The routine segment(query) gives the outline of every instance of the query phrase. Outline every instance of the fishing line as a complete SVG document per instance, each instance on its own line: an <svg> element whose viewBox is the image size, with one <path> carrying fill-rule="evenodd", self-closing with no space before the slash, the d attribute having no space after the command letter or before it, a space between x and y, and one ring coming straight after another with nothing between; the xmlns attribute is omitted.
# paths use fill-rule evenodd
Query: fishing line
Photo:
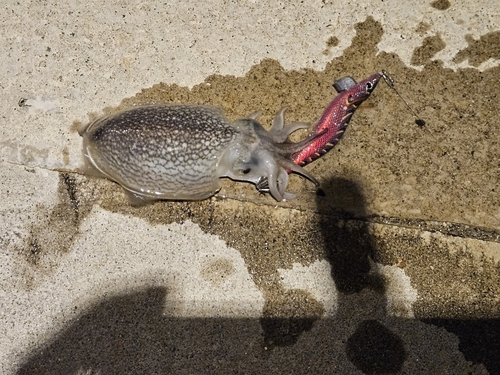
<svg viewBox="0 0 500 375"><path fill-rule="evenodd" d="M381 72L383 78L386 83L398 96L403 102L413 115L415 119L415 122L420 128L424 128L435 141L438 147L444 154L448 154L440 145L438 140L426 125L426 123L407 102L396 88L394 79L383 69ZM456 163L456 160L450 159L453 161Z"/></svg>
<svg viewBox="0 0 500 375"><path fill-rule="evenodd" d="M395 87L394 82L395 82L393 78L384 70L382 70L381 73L384 80L388 86L394 90L394 91L405 104L410 111L411 111L415 118L415 122L418 126L423 127L426 123L424 120L419 117L417 113L413 110L408 103L402 96Z"/></svg>

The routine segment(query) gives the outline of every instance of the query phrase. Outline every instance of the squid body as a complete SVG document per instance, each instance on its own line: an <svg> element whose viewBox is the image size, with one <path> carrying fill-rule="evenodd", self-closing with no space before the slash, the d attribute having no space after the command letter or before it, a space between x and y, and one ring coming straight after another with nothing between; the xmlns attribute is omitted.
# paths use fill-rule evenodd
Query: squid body
<svg viewBox="0 0 500 375"><path fill-rule="evenodd" d="M312 134L301 142L293 143L288 140L290 134L299 129L307 128L308 124L297 122L284 127L284 109L277 114L270 130L266 130L255 120L256 114L248 118L229 122L219 107L188 105L148 105L134 108L94 121L82 132L84 155L91 167L102 176L117 182L137 198L149 200L167 199L172 200L202 200L214 195L221 187L220 178L228 177L234 180L258 184L263 178L267 179L270 194L278 201L283 200L288 181L288 171L296 172L317 183L316 179L304 169L293 162L292 155L301 150L317 138L319 134Z"/></svg>

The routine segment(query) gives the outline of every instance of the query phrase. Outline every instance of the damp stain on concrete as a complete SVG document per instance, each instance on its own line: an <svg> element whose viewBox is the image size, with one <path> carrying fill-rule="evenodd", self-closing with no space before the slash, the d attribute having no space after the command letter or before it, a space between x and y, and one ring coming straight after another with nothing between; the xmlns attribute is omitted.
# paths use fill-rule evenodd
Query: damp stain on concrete
<svg viewBox="0 0 500 375"><path fill-rule="evenodd" d="M64 166L67 166L69 164L70 160L69 156L70 156L68 147L66 146L62 149L63 158L62 158Z"/></svg>
<svg viewBox="0 0 500 375"><path fill-rule="evenodd" d="M482 316L496 316L495 306L498 290L500 265L491 259L470 253L475 246L459 238L452 242L449 237L416 229L374 224L327 215L318 215L310 212L276 209L268 206L230 200L213 199L202 202L162 202L139 208L122 205L104 208L124 214L141 217L153 224L190 220L197 224L206 232L218 235L232 247L239 251L253 280L266 298L266 307L263 317L270 311L273 319L279 317L279 311L283 312L283 319L289 317L289 305L300 306L301 316L312 318L322 315L327 307L311 294L299 300L285 289L279 270L293 268L297 262L307 268L318 260L327 260L332 266L332 277L338 290L343 294L350 295L368 289L379 295L379 300L385 300L385 276L372 271L371 259L383 264L392 265L404 264L406 273L419 294L419 299L414 306L416 317L421 318L442 316L458 318L470 318L478 314ZM470 296L465 304L458 296ZM306 290L294 289L298 293L306 293ZM218 272L212 266L210 272Z"/></svg>
<svg viewBox="0 0 500 375"><path fill-rule="evenodd" d="M500 202L493 198L498 195L499 159L498 134L493 131L500 108L498 81L500 69L494 68L481 72L470 69L454 71L444 68L439 61L430 61L434 53L416 53L424 67L420 72L404 65L396 54L378 53L377 46L383 33L382 25L371 17L356 26L357 34L342 56L333 60L321 72L312 70L286 71L277 61L265 60L255 66L243 77L213 75L192 89L159 83L123 101L119 107L103 111L108 114L136 105L155 103L189 103L221 106L230 118L242 117L258 109L265 111L260 121L267 126L281 106L288 105L287 121L315 121L334 95L332 81L348 74L360 79L384 68L396 79L396 87L427 123L423 129L417 126L404 104L382 81L370 100L358 109L344 138L338 147L311 166L311 170L320 180L325 196L319 196L309 183L293 176L290 189L302 193L297 200L276 205L269 196L260 196L252 185L226 181L219 196L200 202L159 202L141 207L130 207L120 186L108 181L78 176L72 179L61 174L61 195L64 202L49 215L56 224L48 233L60 233L46 243L41 228L36 225L29 250L38 265L45 252L65 253L78 229L78 224L94 202L111 211L144 218L154 224L191 220L207 232L216 234L240 252L254 281L266 298L266 306L262 324L267 344L290 345L324 313L325 306L304 289L285 290L277 269L291 269L295 262L306 266L324 258L332 264L332 276L341 294L350 295L368 288L383 297L384 281L382 275L370 274L370 259L385 264L397 264L402 260L407 264L405 268L422 297L415 313L418 317L458 314L456 296L445 291L454 271L466 276L464 283L480 282L491 289L484 304L478 299L478 311L485 315L493 313L490 303L497 294L491 283L497 271L496 264L487 258L479 272L466 256L465 264L442 243L415 242L416 234L402 229L383 235L374 235L370 217L395 217L439 220L495 227L500 219ZM276 334L290 325L298 311L301 322L283 342L277 341ZM206 268L209 274L231 268L217 264ZM440 38L427 41L436 51L440 44ZM276 317L288 319L285 323L272 323ZM432 266L447 271L443 273L430 272ZM445 296L432 308L438 294ZM476 98L481 91L481 102Z"/></svg>
<svg viewBox="0 0 500 375"><path fill-rule="evenodd" d="M329 37L326 43L326 47L323 51L324 56L325 55L328 55L330 52L331 48L338 46L340 44L340 40L335 36L330 36L332 37Z"/></svg>
<svg viewBox="0 0 500 375"><path fill-rule="evenodd" d="M416 318L459 318L464 319L499 318L498 305L500 274L500 263L484 252L475 252L471 249L480 249L485 243L479 240L448 236L419 230L385 226L374 224L370 231L373 244L376 249L379 261L385 264L396 264L404 262L405 266L405 273L409 276L411 283L418 291L418 299L413 305L414 314ZM491 248L500 248L496 242Z"/></svg>
<svg viewBox="0 0 500 375"><path fill-rule="evenodd" d="M202 268L200 274L202 278L212 283L217 286L223 284L229 277L235 273L235 268L231 259L218 258L213 260L208 261Z"/></svg>
<svg viewBox="0 0 500 375"><path fill-rule="evenodd" d="M58 266L61 259L69 250L80 232L79 228L82 220L87 216L96 200L93 196L95 194L99 195L97 186L95 191L91 191L93 184L86 178L77 174L69 173L60 173L58 195L59 203L51 208L40 206L36 209L35 214L31 219L31 224L29 228L29 235L22 245L17 246L12 250L24 260L18 270L22 275L21 279L27 289L31 289L51 275Z"/></svg>
<svg viewBox="0 0 500 375"><path fill-rule="evenodd" d="M415 29L415 33L416 32L421 36L425 35L425 34L429 29L430 31L431 26L430 24L422 21L422 22L419 23Z"/></svg>
<svg viewBox="0 0 500 375"><path fill-rule="evenodd" d="M460 63L468 59L469 64L476 67L490 59L500 59L500 31L494 31L481 36L479 39L474 39L472 35L466 35L465 38L469 46L458 52L455 56L453 60L456 63Z"/></svg>
<svg viewBox="0 0 500 375"><path fill-rule="evenodd" d="M429 4L433 7L438 10L444 11L451 7L451 2L448 0L436 0Z"/></svg>
<svg viewBox="0 0 500 375"><path fill-rule="evenodd" d="M429 62L434 55L438 52L444 49L446 45L439 35L429 37L425 38L421 47L420 47L415 50L411 59L411 64L416 65L423 65Z"/></svg>

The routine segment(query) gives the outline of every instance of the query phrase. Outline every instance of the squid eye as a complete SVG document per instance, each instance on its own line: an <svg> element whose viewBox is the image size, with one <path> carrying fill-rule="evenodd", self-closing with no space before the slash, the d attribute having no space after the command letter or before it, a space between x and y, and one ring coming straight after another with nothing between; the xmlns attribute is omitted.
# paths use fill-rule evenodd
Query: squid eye
<svg viewBox="0 0 500 375"><path fill-rule="evenodd" d="M247 174L250 173L251 169L249 168L247 168L243 170L242 171L243 174Z"/></svg>

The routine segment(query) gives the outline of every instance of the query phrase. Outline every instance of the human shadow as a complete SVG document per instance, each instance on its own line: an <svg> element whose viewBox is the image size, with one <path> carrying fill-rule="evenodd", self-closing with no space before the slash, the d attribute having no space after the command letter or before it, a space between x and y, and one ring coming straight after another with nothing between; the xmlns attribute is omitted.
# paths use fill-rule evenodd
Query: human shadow
<svg viewBox="0 0 500 375"><path fill-rule="evenodd" d="M17 371L18 375L37 375L156 374L230 374L234 373L255 374L271 373L276 374L330 374L334 366L346 367L345 353L334 349L338 334L345 337L345 328L329 320L318 321L317 333L305 336L300 345L287 346L279 351L265 350L262 346L262 334L258 318L193 318L173 317L165 314L167 287L150 287L142 290L106 298L91 307L50 340L31 354Z"/></svg>
<svg viewBox="0 0 500 375"><path fill-rule="evenodd" d="M323 185L322 194L318 194L317 201L318 210L325 206L330 207L329 213L321 216L321 230L325 244L326 259L331 263L331 274L339 293L338 304L338 319L348 323L353 323L357 325L355 332L347 340L345 348L347 356L355 366L366 374L382 373L387 374L398 373L401 369L407 356L404 341L377 319L385 314L386 299L384 277L372 270L372 263L378 260L377 251L369 231L366 219L366 203L360 186L354 182L343 178L334 178ZM370 289L378 297L363 301L367 294L360 294L365 289Z"/></svg>
<svg viewBox="0 0 500 375"><path fill-rule="evenodd" d="M458 348L467 360L474 364L482 364L492 374L500 374L500 319L446 319L434 318L417 320L389 317L381 320L381 315L387 316L387 312L383 311L386 304L384 281L383 276L371 271L371 261L380 261L374 240L370 235L367 218L365 201L361 187L348 179L336 178L324 184L322 193L318 194L317 205L321 212L327 205L329 213L323 216L321 222L321 230L324 237L326 256L332 267L332 277L339 291L338 310L335 320L347 324L354 321L357 325L355 330L345 342L345 349L348 359L365 374L392 374L400 372L410 350L426 351L431 350L432 343L427 347L410 342L417 337L409 337L410 332L425 330L431 332L435 329L430 326L442 327L460 339ZM380 297L363 301L367 294L360 293L364 290L371 290ZM369 314L356 321L351 317L362 314L361 309L372 312L372 318ZM411 343L412 349L405 348L405 343ZM397 335L405 334L405 342ZM420 322L429 326L419 326Z"/></svg>
<svg viewBox="0 0 500 375"><path fill-rule="evenodd" d="M459 340L459 349L467 360L475 364L483 364L491 375L500 375L500 319L448 319L432 318L430 319L422 319L422 322L444 328L449 332L457 336Z"/></svg>
<svg viewBox="0 0 500 375"><path fill-rule="evenodd" d="M159 332L157 322L161 319L166 288L159 287L148 289L135 293L112 297L98 304L79 318L54 338L52 343L38 350L19 370L17 374L21 375L36 374L76 374L98 369L102 374L143 374L150 373L151 365L151 359L155 357L164 358L175 356L176 350L172 344L168 350L162 345L158 345L163 341L168 343L172 332ZM158 336L164 333L168 334L162 338ZM128 359L133 357L133 365Z"/></svg>
<svg viewBox="0 0 500 375"><path fill-rule="evenodd" d="M366 218L365 199L358 184L344 178L336 178L323 185L324 196L318 194L317 201L318 211L324 205L326 200L336 199L333 205L329 204L330 212L326 215L322 215L320 223L325 247L325 254L332 267L332 276L339 292L346 294L358 293L365 288L370 288L376 290L383 296L385 290L383 277L371 272L371 262L377 260L377 252L370 235Z"/></svg>
<svg viewBox="0 0 500 375"><path fill-rule="evenodd" d="M258 323L249 319L185 318L165 316L165 300L168 290L164 287L150 287L143 290L104 299L91 308L53 338L52 342L38 349L18 370L17 375L47 374L56 375L81 374L145 374L222 373L234 371L238 367L236 359L248 350L254 338L250 336L248 341L241 338L246 332L257 331Z"/></svg>

